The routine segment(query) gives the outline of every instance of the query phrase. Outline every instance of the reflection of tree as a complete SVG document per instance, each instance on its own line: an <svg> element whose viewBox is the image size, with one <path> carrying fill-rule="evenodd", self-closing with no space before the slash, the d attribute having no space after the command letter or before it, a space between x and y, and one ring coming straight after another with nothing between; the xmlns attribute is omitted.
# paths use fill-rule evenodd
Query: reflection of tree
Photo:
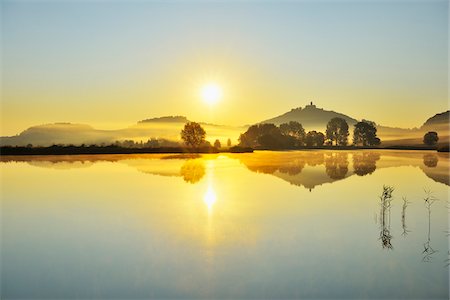
<svg viewBox="0 0 450 300"><path fill-rule="evenodd" d="M424 165L430 168L433 168L437 166L439 160L437 155L433 154L425 154L423 157L423 161Z"/></svg>
<svg viewBox="0 0 450 300"><path fill-rule="evenodd" d="M427 240L424 244L424 249L422 253L424 255L422 261L427 262L431 262L432 258L433 258L432 255L439 251L433 249L431 245L431 208L432 204L438 199L435 198L430 190L425 190L424 204L428 212L428 231Z"/></svg>
<svg viewBox="0 0 450 300"><path fill-rule="evenodd" d="M411 231L407 229L406 222L406 209L408 205L411 202L407 201L406 197L403 197L403 203L401 219L403 232L402 231L402 236L406 236Z"/></svg>
<svg viewBox="0 0 450 300"><path fill-rule="evenodd" d="M305 165L305 161L301 159L296 159L284 165L280 165L279 169L278 170L282 173L288 174L291 175L295 175L300 174L303 169Z"/></svg>
<svg viewBox="0 0 450 300"><path fill-rule="evenodd" d="M281 155L282 156L274 156L270 157L267 161L256 161L253 164L252 161L245 162L247 166L251 171L263 173L268 174L272 174L278 171L285 174L294 175L300 174L303 169L305 165L305 160L301 158L297 158L291 159L292 158L287 158Z"/></svg>
<svg viewBox="0 0 450 300"><path fill-rule="evenodd" d="M393 198L392 194L394 190L394 188L390 186L383 186L383 192L380 198L381 202L380 203L380 238L382 242L382 249L393 249L391 242L393 237L390 233L390 216L391 202Z"/></svg>
<svg viewBox="0 0 450 300"><path fill-rule="evenodd" d="M325 158L325 166L327 175L332 179L340 179L345 178L346 175L348 171L348 154L346 153L330 153L332 154L327 154Z"/></svg>
<svg viewBox="0 0 450 300"><path fill-rule="evenodd" d="M376 169L376 162L380 159L380 155L378 153L370 152L359 152L353 154L353 163L354 173L360 176L362 176L373 173Z"/></svg>
<svg viewBox="0 0 450 300"><path fill-rule="evenodd" d="M308 165L311 166L316 166L324 164L324 153L322 152L310 152L308 156L307 156L305 160Z"/></svg>
<svg viewBox="0 0 450 300"><path fill-rule="evenodd" d="M180 173L183 178L186 182L194 184L201 180L205 174L205 167L202 161L198 160L188 160L181 166Z"/></svg>

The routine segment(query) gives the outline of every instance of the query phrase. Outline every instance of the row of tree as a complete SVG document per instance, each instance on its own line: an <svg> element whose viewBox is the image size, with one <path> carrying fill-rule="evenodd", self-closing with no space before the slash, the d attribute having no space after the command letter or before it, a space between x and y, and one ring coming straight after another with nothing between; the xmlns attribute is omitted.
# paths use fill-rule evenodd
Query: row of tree
<svg viewBox="0 0 450 300"><path fill-rule="evenodd" d="M320 147L324 145L335 146L348 146L349 127L347 122L341 118L333 118L328 122L325 134L315 131L310 131L306 133L303 127L299 122L293 121L281 124L279 127L273 124L268 123L258 124L250 126L246 132L240 135L239 142L242 147L274 149L294 149L300 147ZM366 147L369 146L375 146L380 144L380 140L377 136L377 130L375 124L369 121L364 121L356 123L353 134L353 145Z"/></svg>
<svg viewBox="0 0 450 300"><path fill-rule="evenodd" d="M258 124L250 126L245 133L241 134L239 138L239 147L271 149L293 149L303 147L341 146L348 146L349 126L345 119L337 117L330 120L327 125L325 133L314 131L307 132L299 122L293 121L281 124L278 128L275 124L267 123ZM377 136L377 128L374 122L364 120L354 125L353 136L353 146L371 147L380 145L381 141ZM183 141L187 146L192 148L207 147L212 147L205 139L206 133L200 124L195 122L187 122L181 132L181 137ZM423 140L425 144L431 146L436 144L439 139L436 132L427 132ZM220 141L216 140L213 146L218 149L222 147ZM227 147L231 147L231 140L228 138Z"/></svg>

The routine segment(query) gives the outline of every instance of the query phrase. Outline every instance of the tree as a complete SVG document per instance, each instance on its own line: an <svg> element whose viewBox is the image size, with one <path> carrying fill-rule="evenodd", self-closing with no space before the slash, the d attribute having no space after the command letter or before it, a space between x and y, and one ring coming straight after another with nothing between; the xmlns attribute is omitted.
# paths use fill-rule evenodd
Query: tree
<svg viewBox="0 0 450 300"><path fill-rule="evenodd" d="M239 140L240 143L239 146L244 147L271 149L284 149L293 148L295 144L295 138L291 136L287 136L282 134L280 128L273 124L268 123L259 124L250 126L246 132L240 135Z"/></svg>
<svg viewBox="0 0 450 300"><path fill-rule="evenodd" d="M298 122L294 121L290 121L289 123L284 123L280 125L280 130L283 135L294 137L297 141L296 146L300 146L304 144L305 140L305 131L302 125Z"/></svg>
<svg viewBox="0 0 450 300"><path fill-rule="evenodd" d="M221 144L219 140L217 138L214 143L214 147L218 149L221 148Z"/></svg>
<svg viewBox="0 0 450 300"><path fill-rule="evenodd" d="M425 133L423 140L424 144L428 145L429 146L435 146L439 139L437 132L432 131Z"/></svg>
<svg viewBox="0 0 450 300"><path fill-rule="evenodd" d="M323 133L315 131L310 131L306 134L305 141L305 142L308 147L312 147L314 146L319 147L323 145L325 140L325 137Z"/></svg>
<svg viewBox="0 0 450 300"><path fill-rule="evenodd" d="M338 146L346 146L348 142L349 130L348 131L349 128L347 123L344 119L337 117L335 117L328 122L326 132L326 137L331 143L332 146L333 142Z"/></svg>
<svg viewBox="0 0 450 300"><path fill-rule="evenodd" d="M377 130L374 123L373 122L365 121L361 121L363 122L358 122L355 126L353 136L353 143L354 145L371 146L379 145L380 143L380 139L376 136Z"/></svg>
<svg viewBox="0 0 450 300"><path fill-rule="evenodd" d="M231 140L229 137L227 141L227 146L230 147L231 147L232 143L231 144Z"/></svg>
<svg viewBox="0 0 450 300"><path fill-rule="evenodd" d="M195 148L199 147L199 146L205 142L205 138L206 134L205 130L201 127L201 125L195 122L189 122L185 124L184 128L181 132L181 137L185 144L190 147Z"/></svg>

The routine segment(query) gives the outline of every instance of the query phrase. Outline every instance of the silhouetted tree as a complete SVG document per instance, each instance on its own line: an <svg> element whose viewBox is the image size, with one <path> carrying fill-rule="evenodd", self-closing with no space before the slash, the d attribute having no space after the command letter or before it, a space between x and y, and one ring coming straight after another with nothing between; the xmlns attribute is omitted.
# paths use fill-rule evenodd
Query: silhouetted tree
<svg viewBox="0 0 450 300"><path fill-rule="evenodd" d="M260 135L260 130L259 125L253 125L248 128L246 132L240 135L239 140L239 145L245 147L254 147L258 145L258 144L257 140Z"/></svg>
<svg viewBox="0 0 450 300"><path fill-rule="evenodd" d="M315 131L309 131L306 135L305 142L308 147L316 146L318 147L323 146L325 139L325 137L323 133Z"/></svg>
<svg viewBox="0 0 450 300"><path fill-rule="evenodd" d="M380 143L380 139L376 136L377 130L374 123L373 122L365 121L361 121L363 122L358 122L355 126L353 136L353 143L354 145L371 146L379 145Z"/></svg>
<svg viewBox="0 0 450 300"><path fill-rule="evenodd" d="M219 140L217 138L214 143L214 147L218 149L221 148L221 144Z"/></svg>
<svg viewBox="0 0 450 300"><path fill-rule="evenodd" d="M331 141L331 145L334 141L335 145L341 146L344 146L348 144L349 128L347 123L344 119L336 117L335 117L328 122L326 132L326 138Z"/></svg>
<svg viewBox="0 0 450 300"><path fill-rule="evenodd" d="M227 146L230 147L231 147L232 143L231 144L231 140L229 137L227 141Z"/></svg>
<svg viewBox="0 0 450 300"><path fill-rule="evenodd" d="M185 124L184 128L181 132L181 137L185 144L190 147L195 148L196 148L203 144L205 141L206 132L205 131L201 126L201 125L195 122L189 122Z"/></svg>
<svg viewBox="0 0 450 300"><path fill-rule="evenodd" d="M423 140L424 144L429 145L427 146L432 146L436 144L438 142L439 138L437 132L432 131L425 133Z"/></svg>
<svg viewBox="0 0 450 300"><path fill-rule="evenodd" d="M304 145L305 139L305 131L302 125L298 122L294 121L290 121L289 123L284 123L280 125L280 130L282 134L287 136L291 136L296 139L297 145L295 146L299 146Z"/></svg>
<svg viewBox="0 0 450 300"><path fill-rule="evenodd" d="M293 148L295 144L295 138L291 136L287 136L283 135L278 127L273 124L268 123L259 124L250 126L246 132L240 135L239 140L240 142L239 146L256 148L259 147L266 149L274 149Z"/></svg>

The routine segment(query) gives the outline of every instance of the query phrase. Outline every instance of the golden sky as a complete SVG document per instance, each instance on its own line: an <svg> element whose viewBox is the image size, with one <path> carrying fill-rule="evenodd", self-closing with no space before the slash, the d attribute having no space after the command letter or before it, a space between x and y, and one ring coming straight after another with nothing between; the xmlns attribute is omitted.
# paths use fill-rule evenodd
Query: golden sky
<svg viewBox="0 0 450 300"><path fill-rule="evenodd" d="M74 2L68 3L3 1L1 5L2 27L2 68L1 135L13 135L33 125L57 122L86 123L100 129L113 129L130 125L142 119L168 115L185 115L190 120L232 125L252 124L275 116L313 101L319 107L344 113L355 118L373 120L380 124L403 127L418 127L430 116L448 109L448 42L448 1L410 2L373 2L361 1L338 3L295 2L291 3L135 2ZM223 90L222 100L210 107L200 97L201 88L209 82L216 82Z"/></svg>

